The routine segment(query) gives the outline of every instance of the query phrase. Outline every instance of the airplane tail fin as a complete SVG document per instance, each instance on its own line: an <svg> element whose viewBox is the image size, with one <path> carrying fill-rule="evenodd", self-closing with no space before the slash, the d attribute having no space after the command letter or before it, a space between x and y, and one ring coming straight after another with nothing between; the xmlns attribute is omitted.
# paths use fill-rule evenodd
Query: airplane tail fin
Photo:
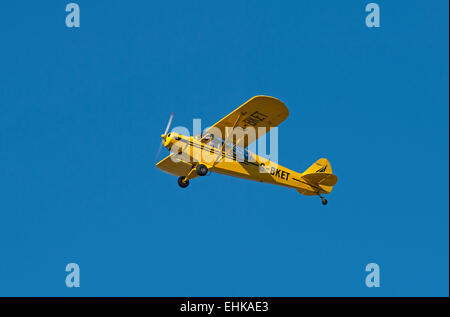
<svg viewBox="0 0 450 317"><path fill-rule="evenodd" d="M301 178L303 182L301 186L296 190L300 193L304 195L310 195L327 194L331 192L333 187L337 182L337 176L332 173L331 165L327 159L321 158L313 164L303 173Z"/></svg>
<svg viewBox="0 0 450 317"><path fill-rule="evenodd" d="M314 163L307 169L303 172L303 174L320 173L324 172L328 173L332 173L332 170L330 162L325 158L321 158Z"/></svg>

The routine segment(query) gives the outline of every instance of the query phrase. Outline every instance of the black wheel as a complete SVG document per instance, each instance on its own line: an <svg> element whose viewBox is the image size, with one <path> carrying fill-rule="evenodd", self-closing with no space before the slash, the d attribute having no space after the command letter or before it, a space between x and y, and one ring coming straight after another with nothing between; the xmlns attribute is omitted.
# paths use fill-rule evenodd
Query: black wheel
<svg viewBox="0 0 450 317"><path fill-rule="evenodd" d="M323 205L327 205L328 201L324 198L322 198L322 203Z"/></svg>
<svg viewBox="0 0 450 317"><path fill-rule="evenodd" d="M208 172L208 168L204 165L203 164L199 164L198 166L197 164L196 171L197 175L201 176L205 176Z"/></svg>
<svg viewBox="0 0 450 317"><path fill-rule="evenodd" d="M182 188L186 188L189 184L189 180L185 180L185 177L181 176L178 179L178 185Z"/></svg>

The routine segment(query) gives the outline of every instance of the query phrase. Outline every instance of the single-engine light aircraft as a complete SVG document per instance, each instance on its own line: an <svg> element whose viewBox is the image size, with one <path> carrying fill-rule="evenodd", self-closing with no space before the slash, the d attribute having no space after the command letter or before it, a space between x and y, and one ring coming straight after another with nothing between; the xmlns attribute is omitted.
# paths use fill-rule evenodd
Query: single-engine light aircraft
<svg viewBox="0 0 450 317"><path fill-rule="evenodd" d="M290 113L284 103L274 97L264 96L255 96L249 100L201 134L196 136L186 136L173 132L168 133L173 116L172 112L165 133L161 135L162 141L157 156L163 146L170 150L171 154L156 164L156 167L167 173L178 176L178 185L183 188L187 187L191 179L207 175L208 171L256 181L293 188L303 195L320 197L323 205L327 205L327 201L322 195L330 193L337 182L337 176L333 174L330 162L324 158L320 158L302 173L288 169L263 157L250 152L247 148L250 144L285 120Z"/></svg>

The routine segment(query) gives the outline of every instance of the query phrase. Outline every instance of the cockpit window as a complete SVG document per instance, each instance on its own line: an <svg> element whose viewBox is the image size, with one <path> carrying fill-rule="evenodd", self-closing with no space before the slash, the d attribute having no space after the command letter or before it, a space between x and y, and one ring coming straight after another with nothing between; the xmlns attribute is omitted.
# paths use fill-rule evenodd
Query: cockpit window
<svg viewBox="0 0 450 317"><path fill-rule="evenodd" d="M242 161L251 161L251 162L255 161L253 154L247 150L235 145L235 144L228 141L224 147L225 141L220 138L214 137L214 134L209 134L202 137L198 134L198 139L202 139L208 145L219 150L223 150L233 156L235 160Z"/></svg>
<svg viewBox="0 0 450 317"><path fill-rule="evenodd" d="M214 136L211 134L207 134L209 135L204 136L203 140L206 142L209 142L214 139Z"/></svg>

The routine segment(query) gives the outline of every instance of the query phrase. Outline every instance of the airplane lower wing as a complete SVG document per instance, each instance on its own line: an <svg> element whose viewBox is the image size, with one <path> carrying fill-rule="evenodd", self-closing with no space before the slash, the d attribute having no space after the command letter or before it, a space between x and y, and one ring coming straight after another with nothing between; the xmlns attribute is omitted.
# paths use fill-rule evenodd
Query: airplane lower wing
<svg viewBox="0 0 450 317"><path fill-rule="evenodd" d="M172 154L171 154L156 164L156 167L165 172L172 175L179 176L185 176L190 172L192 168L192 164L189 163L177 158ZM196 173L194 177L190 177L191 179L196 177Z"/></svg>

